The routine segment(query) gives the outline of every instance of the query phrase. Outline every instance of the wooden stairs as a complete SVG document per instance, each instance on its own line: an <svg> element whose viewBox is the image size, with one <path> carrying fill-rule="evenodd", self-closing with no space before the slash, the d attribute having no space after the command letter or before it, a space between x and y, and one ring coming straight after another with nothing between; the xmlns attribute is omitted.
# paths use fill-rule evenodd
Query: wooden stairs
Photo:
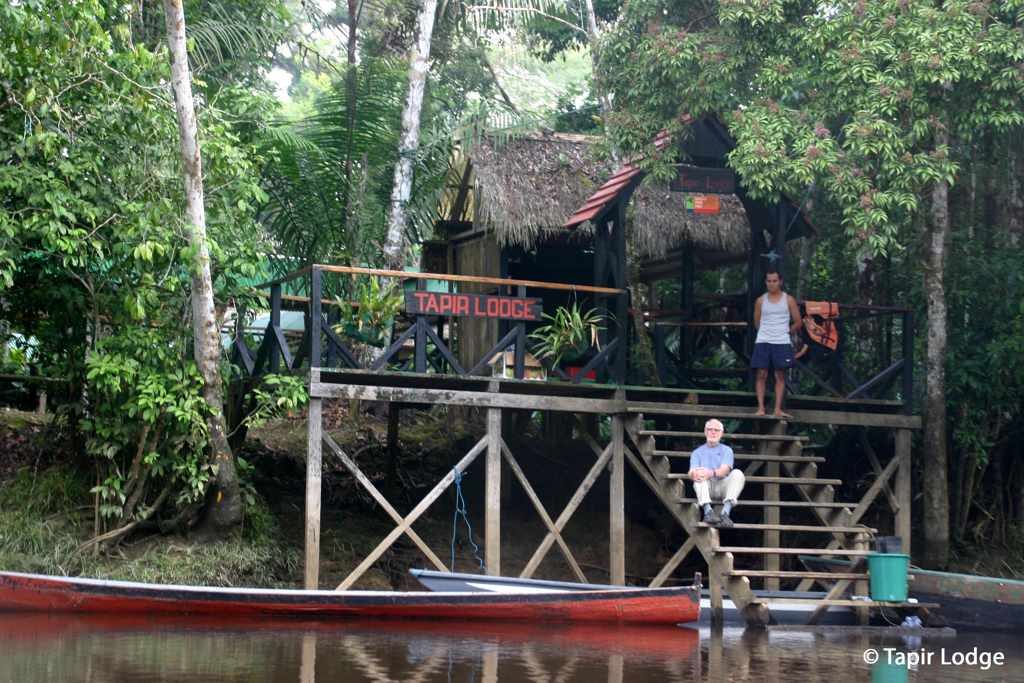
<svg viewBox="0 0 1024 683"><path fill-rule="evenodd" d="M915 610L930 606L859 599L869 594L865 557L876 530L857 523L862 513L856 502L836 501L836 488L843 480L819 477L818 466L826 458L803 453L809 437L787 433L787 422L737 412L735 407L721 409L720 418L739 417L756 428L748 433L728 433L723 440L735 450L736 466L743 469L746 479L745 489L733 516L737 523L729 529L713 528L699 521L699 512L685 473L692 450L676 450L681 442L693 448L704 442L703 432L644 428L645 415L672 415L672 408L643 404L629 404L626 432L646 469L645 481L680 523L708 564L713 620L721 623L724 590L751 625L770 624L772 603L809 601L815 605L807 624L816 624L831 606L855 607L859 623L867 624L871 608L893 607ZM851 570L839 573L802 570L797 555L827 556L853 559ZM817 583L825 588L824 598L769 598L755 595L753 586L777 592L784 582L795 591L808 591ZM781 523L781 510L786 510L788 519L799 514L808 518L797 523ZM759 536L760 544L736 545L734 539L753 540ZM746 521L752 517L752 509L760 509L759 522ZM759 422L767 427L767 433L755 433Z"/></svg>

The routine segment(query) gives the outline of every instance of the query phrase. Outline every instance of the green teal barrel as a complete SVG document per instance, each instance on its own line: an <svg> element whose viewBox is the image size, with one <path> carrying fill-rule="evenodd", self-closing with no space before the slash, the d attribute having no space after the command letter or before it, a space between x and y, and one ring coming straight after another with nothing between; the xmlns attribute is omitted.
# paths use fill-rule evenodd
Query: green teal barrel
<svg viewBox="0 0 1024 683"><path fill-rule="evenodd" d="M906 683L908 680L908 669L906 665L893 663L885 661L886 655L882 653L882 660L874 663L871 667L871 683Z"/></svg>
<svg viewBox="0 0 1024 683"><path fill-rule="evenodd" d="M868 563L870 583L870 591L872 600L903 602L907 600L908 584L907 577L909 565L909 555L903 554L874 553L868 556Z"/></svg>

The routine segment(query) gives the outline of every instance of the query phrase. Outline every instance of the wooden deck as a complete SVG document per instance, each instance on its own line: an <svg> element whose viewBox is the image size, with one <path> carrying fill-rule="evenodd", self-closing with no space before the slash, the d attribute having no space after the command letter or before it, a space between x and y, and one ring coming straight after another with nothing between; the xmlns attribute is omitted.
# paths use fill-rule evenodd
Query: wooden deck
<svg viewBox="0 0 1024 683"><path fill-rule="evenodd" d="M520 575L530 579L551 549L557 547L578 581L589 582L562 533L599 477L609 475L609 583L624 586L626 574L625 470L633 471L685 532L687 539L649 585L662 586L692 550L698 550L707 564L714 613L720 616L726 594L754 624L769 624L771 601L760 599L753 592L754 582L769 590L778 590L782 582L799 581L794 590L806 591L816 583L828 589L810 620L815 623L831 606L853 606L865 624L871 609L890 605L850 597L867 594L867 572L862 562L838 576L792 568L798 554L860 558L870 554L869 544L876 531L859 523L876 500L889 503L896 531L909 549L910 529L909 501L910 430L921 427L920 416L904 414L901 402L797 395L786 400L792 421L753 415L754 395L746 392L707 391L396 372L383 373L357 369L311 368L307 507L307 588L318 588L320 449L324 443L397 525L338 587L348 590L401 537L407 535L434 567L447 572L444 562L411 528L455 480L451 471L407 515L401 515L360 470L356 462L320 430L321 401L336 398L398 402L405 406L469 406L486 412L486 431L455 467L461 473L480 460L485 471L485 506L484 553L487 574L501 575L501 495L503 470L516 478L548 532ZM502 433L502 410L556 411L576 414L580 433L594 454L595 462L562 511L549 511L523 472ZM701 524L693 498L687 496L686 459L704 435L697 430L670 426L651 429L650 422L698 424L709 416L733 421L734 432L728 437L747 476L747 487L737 509L759 510L760 520L722 529ZM875 481L859 501L837 501L834 494L842 479L818 476L818 466L827 464L827 455L819 449L804 455L809 439L798 431L802 424L828 424L895 430L896 451L885 467L874 458ZM587 414L611 417L611 439L602 444L580 417ZM803 515L806 521L781 523L780 509ZM739 534L758 535L759 545L729 542ZM752 558L760 565L746 570L735 565L736 557ZM821 545L806 540L819 537Z"/></svg>

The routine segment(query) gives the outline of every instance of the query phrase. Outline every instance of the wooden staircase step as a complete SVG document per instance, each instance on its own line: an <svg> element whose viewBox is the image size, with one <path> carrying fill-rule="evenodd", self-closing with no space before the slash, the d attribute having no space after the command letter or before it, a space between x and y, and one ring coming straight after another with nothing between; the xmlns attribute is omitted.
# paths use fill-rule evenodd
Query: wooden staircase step
<svg viewBox="0 0 1024 683"><path fill-rule="evenodd" d="M816 456L785 456L769 454L743 453L734 453L734 459L739 460L759 461L772 462L817 463L826 461L826 457ZM660 450L654 450L652 455L673 458L690 458L693 451Z"/></svg>
<svg viewBox="0 0 1024 683"><path fill-rule="evenodd" d="M737 507L751 506L752 507L783 507L816 508L847 508L854 509L858 505L855 503L837 502L822 502L818 503L805 501L791 501L749 500L741 498L738 502ZM677 502L697 504L697 498L679 498Z"/></svg>
<svg viewBox="0 0 1024 683"><path fill-rule="evenodd" d="M775 554L798 555L839 556L868 556L874 551L866 550L815 548L791 548L769 547L738 547L723 546L714 548L714 552L740 554Z"/></svg>
<svg viewBox="0 0 1024 683"><path fill-rule="evenodd" d="M780 435L731 433L727 435L727 440L771 441L790 442L794 441L809 442L809 437L801 435ZM703 432L665 430L639 430L639 436L653 436L678 437L682 438L687 437L706 438Z"/></svg>
<svg viewBox="0 0 1024 683"><path fill-rule="evenodd" d="M740 577L741 576L752 577L794 578L809 579L832 579L839 580L843 579L856 580L865 580L869 578L868 573L842 572L822 572L800 571L768 570L734 570L723 575Z"/></svg>
<svg viewBox="0 0 1024 683"><path fill-rule="evenodd" d="M842 533L861 533L876 534L877 530L869 527L849 526L800 525L784 524L746 523L736 523L731 527L725 527L709 525L700 521L697 526L703 528L717 528L721 530L730 529L757 530L767 530L813 532Z"/></svg>
<svg viewBox="0 0 1024 683"><path fill-rule="evenodd" d="M756 415L752 412L736 410L723 409L719 406L694 406L688 409L682 409L669 404L636 403L631 402L626 405L627 412L633 414L675 415L691 417L704 417L722 419L744 419L773 422L788 421L783 418L770 415Z"/></svg>
<svg viewBox="0 0 1024 683"><path fill-rule="evenodd" d="M750 476L745 478L746 483L772 483L798 485L841 485L843 480L837 479L832 479L774 476ZM663 477L669 479L681 479L688 480L689 478L686 473L669 473Z"/></svg>

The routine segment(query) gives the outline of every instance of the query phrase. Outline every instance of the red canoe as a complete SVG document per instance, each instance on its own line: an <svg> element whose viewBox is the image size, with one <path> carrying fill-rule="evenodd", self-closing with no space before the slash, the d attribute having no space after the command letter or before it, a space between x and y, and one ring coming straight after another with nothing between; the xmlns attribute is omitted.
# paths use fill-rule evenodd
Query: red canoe
<svg viewBox="0 0 1024 683"><path fill-rule="evenodd" d="M646 588L540 593L478 593L282 590L246 588L211 588L58 577L0 572L0 611L12 611L231 616L243 617L368 618L425 618L434 619L653 624L672 624L696 621L699 615L699 588L693 586L650 589Z"/></svg>

